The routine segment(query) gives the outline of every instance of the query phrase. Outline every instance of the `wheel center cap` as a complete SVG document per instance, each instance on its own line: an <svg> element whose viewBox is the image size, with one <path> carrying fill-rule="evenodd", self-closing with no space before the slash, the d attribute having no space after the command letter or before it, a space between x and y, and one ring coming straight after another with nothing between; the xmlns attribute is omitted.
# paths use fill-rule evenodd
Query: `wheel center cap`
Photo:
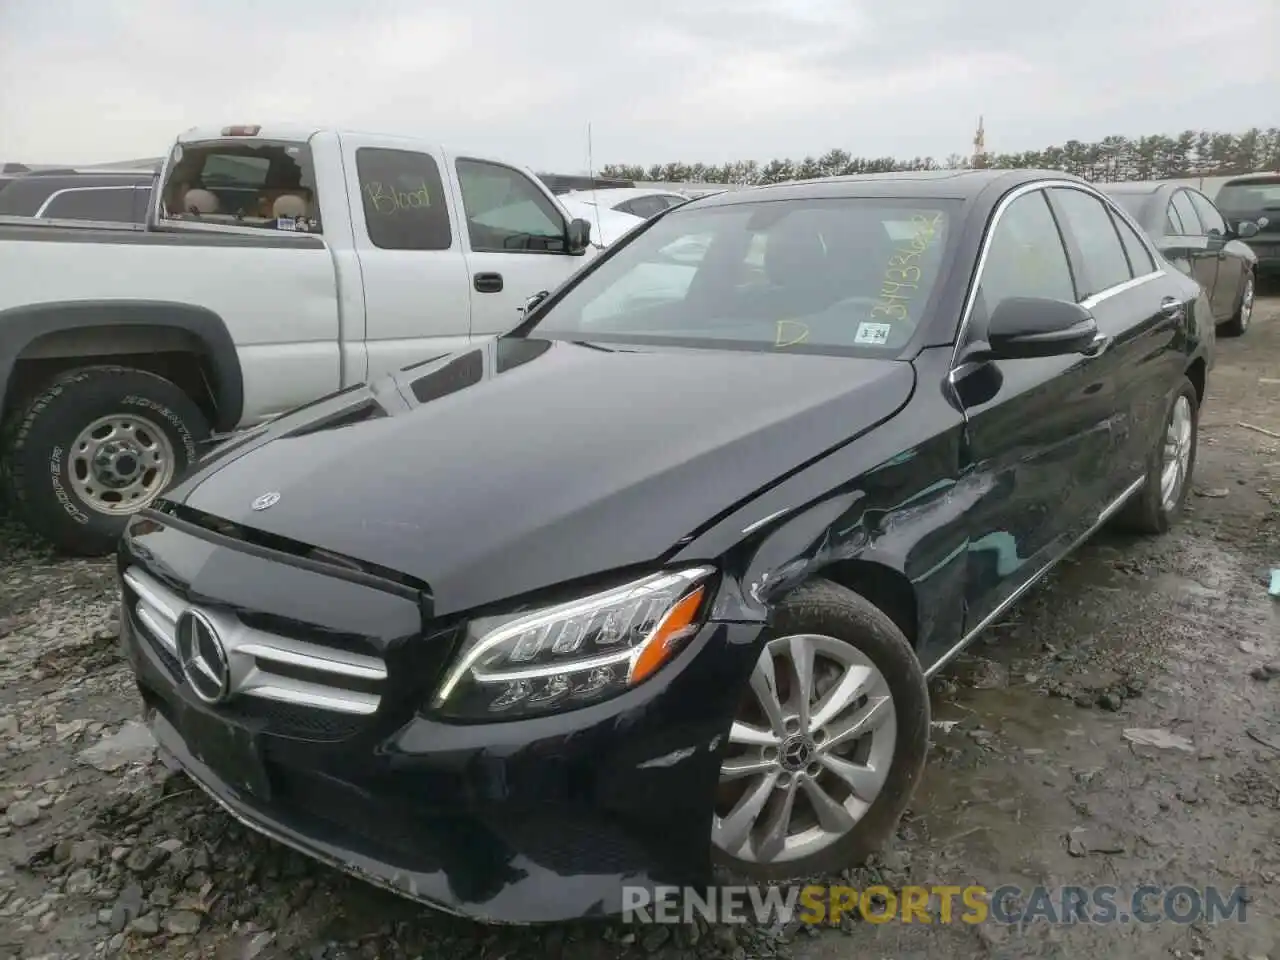
<svg viewBox="0 0 1280 960"><path fill-rule="evenodd" d="M141 472L141 463L139 453L132 445L118 442L104 445L99 451L94 461L99 481L108 486L115 487L127 485Z"/></svg>
<svg viewBox="0 0 1280 960"><path fill-rule="evenodd" d="M788 739L782 744L779 754L780 763L786 769L793 772L804 769L813 759L815 752L814 745L808 737L797 735Z"/></svg>

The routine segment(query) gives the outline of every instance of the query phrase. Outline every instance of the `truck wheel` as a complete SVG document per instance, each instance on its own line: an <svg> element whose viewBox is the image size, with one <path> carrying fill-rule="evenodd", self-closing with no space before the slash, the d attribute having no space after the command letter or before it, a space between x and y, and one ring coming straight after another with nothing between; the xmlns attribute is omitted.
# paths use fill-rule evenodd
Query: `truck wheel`
<svg viewBox="0 0 1280 960"><path fill-rule="evenodd" d="M173 383L149 372L116 366L78 368L57 379L20 411L7 432L3 455L12 493L13 514L67 553L96 557L111 552L131 515L148 504L198 456L199 444L210 435L209 423L195 402Z"/></svg>

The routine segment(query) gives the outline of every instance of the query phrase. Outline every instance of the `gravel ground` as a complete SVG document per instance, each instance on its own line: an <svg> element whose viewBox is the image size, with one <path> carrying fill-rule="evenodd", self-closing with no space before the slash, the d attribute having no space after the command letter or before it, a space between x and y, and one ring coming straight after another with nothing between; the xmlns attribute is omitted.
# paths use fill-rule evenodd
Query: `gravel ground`
<svg viewBox="0 0 1280 960"><path fill-rule="evenodd" d="M1223 341L1203 416L1199 462L1190 514L1171 535L1151 541L1100 534L935 685L935 743L925 782L892 847L872 865L849 874L851 884L1032 884L1248 886L1247 923L1091 926L854 923L824 931L735 926L631 929L617 922L495 930L441 916L323 868L238 827L184 780L157 764L136 723L137 703L115 643L117 626L109 563L59 559L0 520L0 957L392 958L657 957L666 959L775 957L1197 957L1280 960L1280 603L1266 596L1266 571L1280 564L1280 440L1239 423L1280 434L1280 297L1259 300L1253 330L1241 341ZM1123 736L1132 727L1168 731L1185 749L1135 745Z"/></svg>

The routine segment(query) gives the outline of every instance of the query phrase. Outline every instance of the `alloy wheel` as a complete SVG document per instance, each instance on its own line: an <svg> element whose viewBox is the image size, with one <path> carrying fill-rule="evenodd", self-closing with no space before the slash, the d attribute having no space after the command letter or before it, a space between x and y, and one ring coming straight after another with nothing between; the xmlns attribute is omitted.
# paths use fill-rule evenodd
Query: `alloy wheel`
<svg viewBox="0 0 1280 960"><path fill-rule="evenodd" d="M1240 310L1240 328L1242 332L1247 328L1250 322L1255 298L1255 282L1254 277L1251 273L1246 275Z"/></svg>
<svg viewBox="0 0 1280 960"><path fill-rule="evenodd" d="M1168 423L1163 451L1161 479L1161 504L1166 513L1173 510L1179 500L1186 480L1190 462L1192 443L1192 426L1193 414L1189 398L1181 393L1176 400Z"/></svg>
<svg viewBox="0 0 1280 960"><path fill-rule="evenodd" d="M888 684L876 665L855 646L827 635L799 634L772 639L763 650L752 673L748 693L731 728L722 767L712 839L718 848L733 859L760 864L799 860L817 853L849 834L871 806L886 781L895 752L896 716Z"/></svg>

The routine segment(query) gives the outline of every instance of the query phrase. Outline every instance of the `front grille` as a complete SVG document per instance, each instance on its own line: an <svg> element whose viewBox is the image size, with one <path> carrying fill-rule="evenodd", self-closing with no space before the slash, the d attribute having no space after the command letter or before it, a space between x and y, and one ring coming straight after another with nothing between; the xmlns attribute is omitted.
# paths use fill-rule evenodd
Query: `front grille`
<svg viewBox="0 0 1280 960"><path fill-rule="evenodd" d="M335 645L306 641L261 629L227 610L198 609L214 627L225 650L231 681L231 697L217 709L263 719L270 732L321 739L340 739L358 732L378 712L387 675L385 661L369 652L357 652L352 648L373 649L344 637ZM122 578L132 595L132 609L147 638L180 683L181 673L177 625L183 614L197 608L176 592L136 566L126 569ZM324 631L315 630L308 635L324 639Z"/></svg>

